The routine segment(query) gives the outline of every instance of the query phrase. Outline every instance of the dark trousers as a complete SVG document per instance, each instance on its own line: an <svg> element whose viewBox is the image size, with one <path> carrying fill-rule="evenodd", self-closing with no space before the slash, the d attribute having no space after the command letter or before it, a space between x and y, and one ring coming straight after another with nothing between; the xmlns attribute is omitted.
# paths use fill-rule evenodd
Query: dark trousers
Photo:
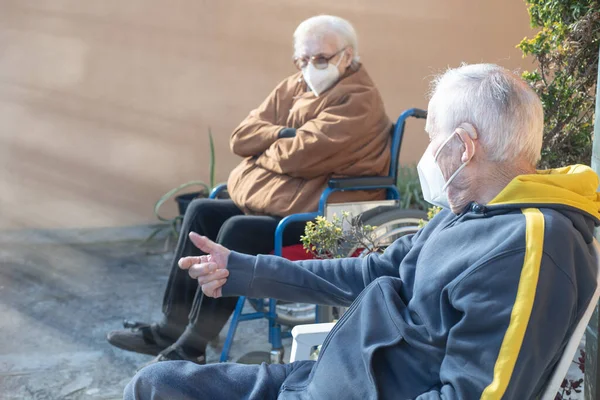
<svg viewBox="0 0 600 400"><path fill-rule="evenodd" d="M175 340L182 334L187 326L186 334L196 347L204 347L206 343L217 336L235 308L237 297L216 299L203 296L196 280L189 277L188 272L178 267L179 258L187 256L198 256L204 254L192 244L188 237L189 232L193 231L205 236L233 251L253 255L270 253L274 247L274 233L281 218L269 216L247 216L230 200L197 199L190 204L185 214L163 301L163 311L165 318L161 327L161 332ZM304 223L296 223L289 226L284 232L283 243L287 245L298 243L304 231Z"/></svg>
<svg viewBox="0 0 600 400"><path fill-rule="evenodd" d="M204 365L200 366L186 361L166 361L147 366L138 372L124 390L124 400L165 400L169 399L188 400L263 400L276 399L281 388L290 374L307 377L314 365L315 361L299 361L289 364L277 364L247 365L227 363Z"/></svg>

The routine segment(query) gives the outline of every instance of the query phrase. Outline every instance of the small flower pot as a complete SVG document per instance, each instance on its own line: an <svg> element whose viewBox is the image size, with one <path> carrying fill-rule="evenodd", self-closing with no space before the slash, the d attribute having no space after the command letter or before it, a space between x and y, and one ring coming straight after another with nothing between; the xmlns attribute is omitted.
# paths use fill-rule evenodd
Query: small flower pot
<svg viewBox="0 0 600 400"><path fill-rule="evenodd" d="M186 193L179 195L174 198L177 203L179 212L182 217L185 213L189 205L194 199L199 198L208 198L207 194L203 191L197 192Z"/></svg>

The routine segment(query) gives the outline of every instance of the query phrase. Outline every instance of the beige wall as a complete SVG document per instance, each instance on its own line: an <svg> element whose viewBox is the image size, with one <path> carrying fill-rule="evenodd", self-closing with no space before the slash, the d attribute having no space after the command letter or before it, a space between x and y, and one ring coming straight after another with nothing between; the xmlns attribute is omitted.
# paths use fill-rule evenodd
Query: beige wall
<svg viewBox="0 0 600 400"><path fill-rule="evenodd" d="M362 59L382 93L390 116L396 118L400 111L411 106L426 107L425 94L431 75L461 62L496 62L511 68L530 67L514 46L530 32L526 7L522 0L303 0L0 0L0 228L50 228L128 225L153 221L152 208L156 199L169 188L190 179L207 179L207 127L213 127L218 158L218 180L224 180L238 160L228 152L228 137L233 128L284 77L294 72L291 61L291 36L298 22L319 12L335 14L351 19L359 34ZM401 162L414 163L426 145L421 123L408 130Z"/></svg>

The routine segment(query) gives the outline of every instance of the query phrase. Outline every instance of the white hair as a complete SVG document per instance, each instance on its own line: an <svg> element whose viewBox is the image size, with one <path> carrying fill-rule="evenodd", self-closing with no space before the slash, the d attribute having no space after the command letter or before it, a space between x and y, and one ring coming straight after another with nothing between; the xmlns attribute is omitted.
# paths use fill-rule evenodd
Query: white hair
<svg viewBox="0 0 600 400"><path fill-rule="evenodd" d="M543 124L544 120L542 104L536 93L521 79L506 69L493 64L474 64L448 70L433 81L426 128L430 135L443 134L448 137L462 123L470 123L475 127L482 145L490 155L491 161L506 162L524 158L534 166L540 160L543 135Z"/></svg>
<svg viewBox="0 0 600 400"><path fill-rule="evenodd" d="M338 41L338 50L348 47L353 48L353 54L352 67L356 68L360 60L358 49L358 40L356 32L354 28L350 22L340 17L328 15L320 15L309 18L298 25L293 36L294 40L295 56L297 57L302 56L300 46L308 37L321 38L331 34L335 35Z"/></svg>

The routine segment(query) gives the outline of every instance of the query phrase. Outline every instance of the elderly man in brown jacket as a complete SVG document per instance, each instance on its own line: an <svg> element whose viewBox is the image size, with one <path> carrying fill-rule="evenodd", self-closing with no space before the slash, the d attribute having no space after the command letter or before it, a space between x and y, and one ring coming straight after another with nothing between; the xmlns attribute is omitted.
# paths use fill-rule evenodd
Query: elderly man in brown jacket
<svg viewBox="0 0 600 400"><path fill-rule="evenodd" d="M331 177L377 176L387 174L390 162L391 123L385 113L381 97L364 67L359 62L357 39L352 24L338 17L318 16L302 22L294 34L295 64L299 72L281 82L258 108L252 111L233 133L231 139L231 151L245 159L230 174L227 187L232 200L194 200L186 212L179 241L171 266L171 271L163 303L164 320L151 324L138 324L131 329L110 332L107 338L110 343L123 349L157 356L153 361L182 359L203 363L207 343L216 337L235 308L236 298L203 298L196 281L189 278L187 272L177 267L181 257L201 255L200 251L188 241L188 232L194 231L202 234L232 250L252 255L272 252L276 226L282 217L295 213L317 211L320 196ZM365 201L384 198L384 191L351 191L334 193L329 202ZM294 224L284 232L284 245L298 243L305 224Z"/></svg>

